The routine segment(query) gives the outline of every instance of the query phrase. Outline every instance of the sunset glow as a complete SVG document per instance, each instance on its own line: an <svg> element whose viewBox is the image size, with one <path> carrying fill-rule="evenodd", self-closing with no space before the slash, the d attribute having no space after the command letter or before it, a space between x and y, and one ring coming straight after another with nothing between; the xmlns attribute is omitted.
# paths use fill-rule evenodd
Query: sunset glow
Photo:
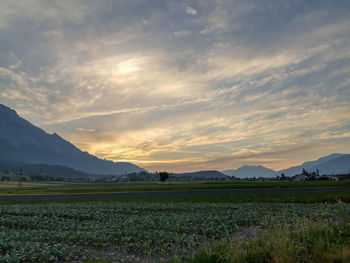
<svg viewBox="0 0 350 263"><path fill-rule="evenodd" d="M124 1L5 1L0 2L0 102L16 110L20 115L47 131L57 133L81 149L104 159L132 162L150 171L163 170L174 172L214 169L219 170L238 168L243 165L262 165L274 169L281 169L336 152L350 154L350 1L344 1L245 1L138 1L131 3Z"/></svg>

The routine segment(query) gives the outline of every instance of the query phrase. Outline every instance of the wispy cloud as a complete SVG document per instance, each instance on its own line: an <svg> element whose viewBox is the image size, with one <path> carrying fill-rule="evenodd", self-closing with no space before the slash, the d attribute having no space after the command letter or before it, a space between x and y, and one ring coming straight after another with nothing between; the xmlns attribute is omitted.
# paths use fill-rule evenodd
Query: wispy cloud
<svg viewBox="0 0 350 263"><path fill-rule="evenodd" d="M194 16L198 14L197 12L193 7L187 6L186 9L186 13Z"/></svg>
<svg viewBox="0 0 350 263"><path fill-rule="evenodd" d="M311 4L306 1L287 3L280 2L263 5L258 1L194 1L190 3L183 1L162 2L146 1L126 4L119 1L33 1L28 2L2 1L0 7L0 102L9 105L34 123L50 131L56 131L83 149L104 158L133 161L150 169L184 170L233 168L245 163L265 164L272 168L281 168L321 154L345 150L349 146L350 108L349 76L350 72L350 21L346 11L349 7L346 0L336 4L326 1Z"/></svg>
<svg viewBox="0 0 350 263"><path fill-rule="evenodd" d="M191 35L191 32L189 31L184 30L182 31L177 31L173 33L175 35L173 36L180 37L185 37Z"/></svg>

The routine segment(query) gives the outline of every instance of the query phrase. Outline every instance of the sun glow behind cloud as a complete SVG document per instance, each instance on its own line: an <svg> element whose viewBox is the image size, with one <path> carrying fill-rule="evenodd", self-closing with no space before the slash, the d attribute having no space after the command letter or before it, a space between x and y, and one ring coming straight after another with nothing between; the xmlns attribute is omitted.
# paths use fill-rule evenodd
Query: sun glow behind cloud
<svg viewBox="0 0 350 263"><path fill-rule="evenodd" d="M49 2L36 0L26 5L12 1L3 1L0 5L0 102L12 107L29 120L49 131L55 131L81 148L101 157L118 161L130 161L152 170L186 171L191 170L235 168L244 164L261 164L273 168L281 168L334 152L350 152L350 78L350 20L347 15L350 7L347 1L309 3L305 1L286 4L276 1L264 6L258 1L222 1L206 3L202 1L165 1L161 3L146 1L128 5L119 1L75 1Z"/></svg>

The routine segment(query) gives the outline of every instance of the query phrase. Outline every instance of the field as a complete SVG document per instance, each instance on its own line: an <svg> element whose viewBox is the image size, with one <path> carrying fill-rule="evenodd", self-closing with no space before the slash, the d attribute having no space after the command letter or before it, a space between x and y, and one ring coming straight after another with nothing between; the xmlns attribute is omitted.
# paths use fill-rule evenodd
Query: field
<svg viewBox="0 0 350 263"><path fill-rule="evenodd" d="M269 228L279 226L292 226L296 232L301 227L305 227L306 221L315 224L335 224L339 227L345 224L349 228L350 205L344 204L311 204L307 205L293 204L246 203L242 204L224 203L145 203L126 202L122 203L47 204L0 206L1 241L0 246L1 255L0 262L54 262L58 260L69 261L85 261L97 259L114 262L119 260L154 261L183 260L191 258L194 254L223 240L227 242L240 236L244 239L261 235ZM349 232L345 232L344 248L349 248ZM338 232L338 238L344 234Z"/></svg>
<svg viewBox="0 0 350 263"><path fill-rule="evenodd" d="M294 182L260 182L238 181L199 181L177 182L168 182L164 183L156 182L136 182L114 183L101 183L79 182L39 182L31 181L22 183L20 188L18 182L0 182L0 195L11 194L59 194L82 193L106 193L129 192L167 191L177 191L182 190L186 191L191 190L210 190L233 189L249 189L278 188L292 188L337 187L350 187L350 180L344 181L316 181Z"/></svg>
<svg viewBox="0 0 350 263"><path fill-rule="evenodd" d="M5 185L0 190L0 262L251 262L350 262L350 191L349 182L308 182L304 183L264 182L199 182L162 184L158 183L125 183L119 184L69 183L42 183L28 182L27 186Z"/></svg>
<svg viewBox="0 0 350 263"><path fill-rule="evenodd" d="M21 186L14 182L0 182L0 204L19 203L54 202L110 201L121 200L175 202L281 202L305 203L326 202L350 202L350 181L320 181L298 182L247 182L243 181L233 182L221 182L210 181L206 182L171 182L167 183L153 182L123 183L104 183L60 182L23 182Z"/></svg>

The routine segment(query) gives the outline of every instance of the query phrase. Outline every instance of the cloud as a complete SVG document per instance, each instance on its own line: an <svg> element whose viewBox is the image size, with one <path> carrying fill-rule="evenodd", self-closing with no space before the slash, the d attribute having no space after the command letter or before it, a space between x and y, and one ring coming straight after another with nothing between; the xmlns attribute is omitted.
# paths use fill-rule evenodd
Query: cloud
<svg viewBox="0 0 350 263"><path fill-rule="evenodd" d="M30 0L25 2L5 0L6 1L2 1L0 15L0 29L8 26L14 21L20 17L22 19L27 19L34 22L39 23L36 25L47 22L52 23L52 22L60 24L64 23L64 21L69 21L75 23L80 23L88 12L93 10L93 7L87 8L87 6L83 5L81 1L67 1L65 0L61 1L49 2L41 0Z"/></svg>
<svg viewBox="0 0 350 263"><path fill-rule="evenodd" d="M263 5L257 1L225 1L197 2L194 9L181 1L175 3L147 1L126 4L107 1L102 4L88 1L62 2L37 0L28 5L4 0L0 5L0 102L12 107L29 120L49 131L56 131L83 149L103 158L134 161L150 169L166 169L170 170L235 168L244 162L248 164L267 164L271 167L280 167L299 162L304 158L317 156L309 149L302 155L303 146L318 153L327 153L348 144L349 104L349 20L340 7L328 3L325 10L322 4L311 6L307 2ZM302 150L292 151L297 146ZM283 152L284 158L277 158Z"/></svg>
<svg viewBox="0 0 350 263"><path fill-rule="evenodd" d="M180 37L185 37L191 35L191 32L189 31L183 30L185 31L177 31L173 33L175 35L173 36Z"/></svg>
<svg viewBox="0 0 350 263"><path fill-rule="evenodd" d="M82 132L94 132L97 130L93 129L89 129L83 128L78 127L78 128L75 129Z"/></svg>
<svg viewBox="0 0 350 263"><path fill-rule="evenodd" d="M184 158L175 161L171 159L155 162L138 162L138 164L150 170L154 171L167 170L173 172L197 171L205 169L221 170L230 169L236 169L244 165L263 165L271 169L278 170L284 169L293 166L301 165L306 160L315 160L322 156L335 152L348 153L348 148L350 145L350 140L343 142L325 142L310 144L292 145L271 149L262 149L262 151L243 151L237 154L216 158ZM290 156L296 156L293 158Z"/></svg>
<svg viewBox="0 0 350 263"><path fill-rule="evenodd" d="M186 13L191 15L196 16L198 14L196 10L193 8L189 6L187 6L186 9Z"/></svg>

